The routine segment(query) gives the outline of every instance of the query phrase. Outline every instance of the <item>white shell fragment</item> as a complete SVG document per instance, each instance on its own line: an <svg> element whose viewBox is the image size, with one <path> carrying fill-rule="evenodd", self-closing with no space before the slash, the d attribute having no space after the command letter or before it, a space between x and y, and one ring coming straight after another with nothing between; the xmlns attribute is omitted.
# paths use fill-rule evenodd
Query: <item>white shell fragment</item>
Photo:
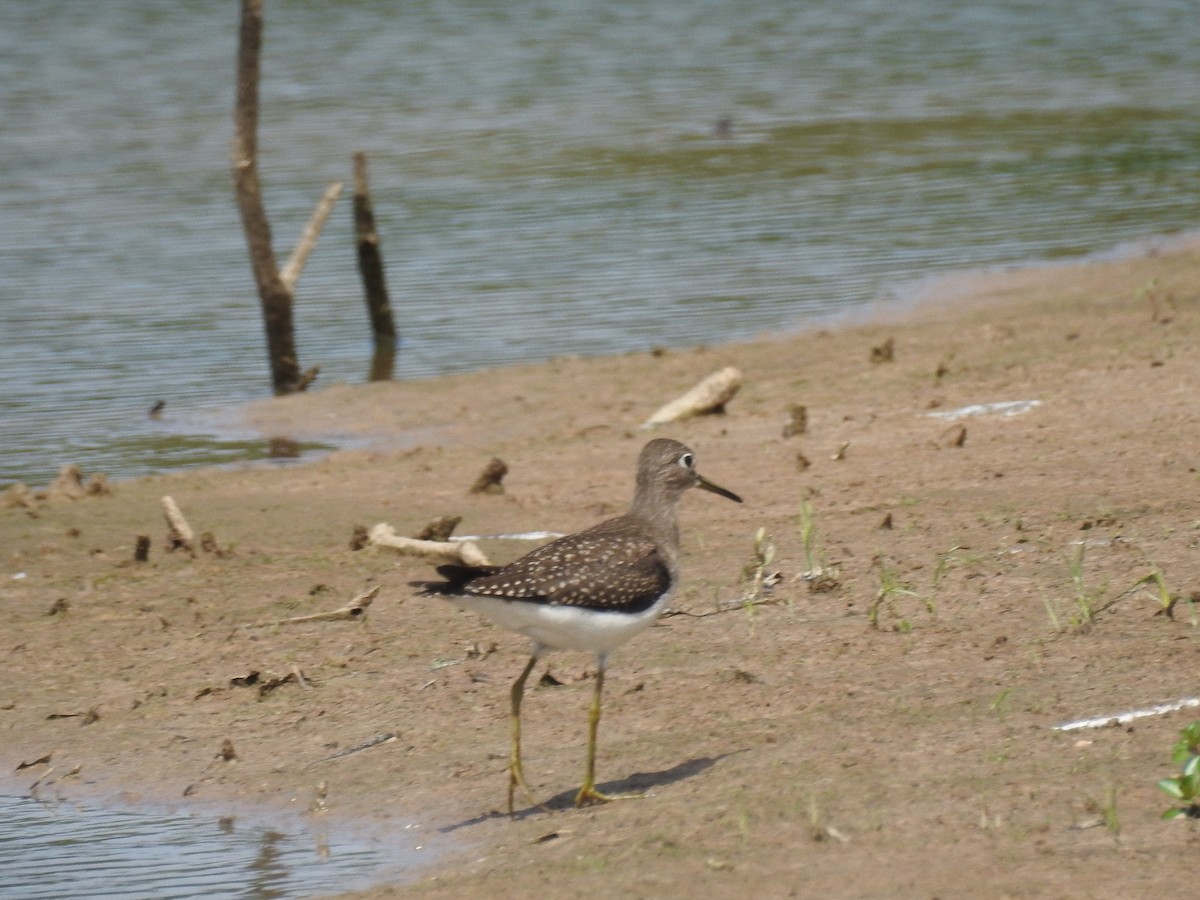
<svg viewBox="0 0 1200 900"><path fill-rule="evenodd" d="M982 415L997 414L1007 417L1011 417L1025 413L1042 405L1042 401L1034 399L1030 400L1007 401L969 405L954 410L929 412L926 416L949 421L955 421L962 418Z"/></svg>

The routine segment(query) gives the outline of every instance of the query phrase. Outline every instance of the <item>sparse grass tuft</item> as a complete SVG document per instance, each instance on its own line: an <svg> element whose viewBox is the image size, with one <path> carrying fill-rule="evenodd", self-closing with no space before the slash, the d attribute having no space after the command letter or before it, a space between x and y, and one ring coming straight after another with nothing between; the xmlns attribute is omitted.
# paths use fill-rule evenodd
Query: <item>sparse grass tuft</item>
<svg viewBox="0 0 1200 900"><path fill-rule="evenodd" d="M800 576L809 584L810 591L819 592L832 590L840 585L836 568L829 565L819 544L818 533L812 506L807 500L801 500L798 519L801 542L804 556L804 570Z"/></svg>
<svg viewBox="0 0 1200 900"><path fill-rule="evenodd" d="M911 622L899 614L896 601L900 598L912 598L920 601L930 615L936 615L935 607L931 599L913 589L911 585L900 580L899 573L882 557L878 557L880 587L868 610L868 619L872 628L880 630L880 614L884 607L896 622L892 626L892 630L906 633L912 630Z"/></svg>
<svg viewBox="0 0 1200 900"><path fill-rule="evenodd" d="M772 537L767 533L765 528L760 527L755 534L753 556L743 569L742 577L750 582L750 586L743 598L745 605L751 606L761 601L766 593L778 582L778 574L768 572L768 568L774 559L776 547Z"/></svg>
<svg viewBox="0 0 1200 900"><path fill-rule="evenodd" d="M1084 572L1084 565L1086 553L1086 542L1080 541L1075 544L1075 550L1070 559L1068 569L1072 585L1073 601L1075 612L1072 618L1072 623L1075 628L1082 631L1089 629L1095 622L1097 616L1108 605L1098 605L1103 593L1103 588L1089 589L1085 583Z"/></svg>
<svg viewBox="0 0 1200 900"><path fill-rule="evenodd" d="M1150 572L1135 583L1130 592L1144 588L1151 588L1160 607L1155 615L1164 615L1168 618L1174 619L1176 606L1181 598L1188 607L1190 624L1195 628L1198 624L1197 614L1193 597L1173 595L1168 588L1165 577L1160 568L1155 562L1147 557L1147 563L1150 567Z"/></svg>
<svg viewBox="0 0 1200 900"><path fill-rule="evenodd" d="M1188 606L1190 623L1195 627L1199 624L1193 597L1172 595L1159 566L1147 557L1150 572L1137 580L1127 589L1105 600L1106 586L1091 588L1086 584L1084 570L1086 542L1075 542L1075 549L1068 563L1068 571L1072 586L1071 614L1064 619L1055 603L1047 599L1043 601L1055 632L1074 631L1085 632L1097 623L1099 615L1108 610L1120 601L1142 590L1150 589L1159 605L1156 615L1163 615L1173 619L1175 609L1181 599Z"/></svg>
<svg viewBox="0 0 1200 900"><path fill-rule="evenodd" d="M1088 811L1098 816L1104 826L1116 841L1120 838L1121 827L1117 805L1117 789L1115 784L1110 784L1102 801L1098 801L1094 799L1089 799L1087 805Z"/></svg>
<svg viewBox="0 0 1200 900"><path fill-rule="evenodd" d="M1108 609L1125 596L1128 592L1103 601L1107 586L1089 587L1085 577L1086 541L1077 541L1067 563L1068 572L1072 588L1069 615L1064 618L1051 600L1043 600L1055 632L1074 631L1083 633L1091 629L1100 614Z"/></svg>

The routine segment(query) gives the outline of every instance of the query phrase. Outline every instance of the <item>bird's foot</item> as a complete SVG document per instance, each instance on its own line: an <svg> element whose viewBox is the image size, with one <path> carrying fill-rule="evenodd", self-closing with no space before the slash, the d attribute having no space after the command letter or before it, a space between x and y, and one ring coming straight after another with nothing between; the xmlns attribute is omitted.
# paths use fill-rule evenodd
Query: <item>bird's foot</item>
<svg viewBox="0 0 1200 900"><path fill-rule="evenodd" d="M575 799L575 806L579 807L619 800L642 799L644 795L640 792L632 792L616 794L605 794L598 791L593 784L585 784L580 790Z"/></svg>
<svg viewBox="0 0 1200 900"><path fill-rule="evenodd" d="M525 780L519 759L514 761L510 765L509 769L508 802L508 812L510 816L514 814L514 807L515 791L519 787L526 801L532 806L540 806L534 798Z"/></svg>

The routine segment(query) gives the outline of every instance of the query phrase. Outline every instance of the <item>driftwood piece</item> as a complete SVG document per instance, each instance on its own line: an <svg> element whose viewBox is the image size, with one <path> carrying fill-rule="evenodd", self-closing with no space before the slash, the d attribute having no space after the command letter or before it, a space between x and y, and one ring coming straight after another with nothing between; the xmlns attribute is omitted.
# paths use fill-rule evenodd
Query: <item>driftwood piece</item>
<svg viewBox="0 0 1200 900"><path fill-rule="evenodd" d="M335 610L328 612L295 617L284 620L281 624L322 621L332 621L361 618L365 617L366 611L379 593L380 585L375 585L365 590L360 592L346 604Z"/></svg>
<svg viewBox="0 0 1200 900"><path fill-rule="evenodd" d="M281 281L289 291L293 291L309 255L314 247L335 203L343 188L343 182L332 182L317 203L307 224L289 258L279 273Z"/></svg>
<svg viewBox="0 0 1200 900"><path fill-rule="evenodd" d="M269 622L236 626L242 628L268 628L294 624L365 619L367 610L380 591L380 585L375 585L359 593L347 603L337 609L326 612L297 616ZM306 690L309 686L299 668L293 665L291 675L285 680L293 680ZM257 681L259 673L255 671L232 682L236 685L252 684Z"/></svg>
<svg viewBox="0 0 1200 900"><path fill-rule="evenodd" d="M396 345L396 331L387 288L378 234L375 223L368 185L366 155L361 151L354 154L355 187L354 200L354 215L358 264L374 340L374 350L370 374L370 381L388 380L392 377Z"/></svg>
<svg viewBox="0 0 1200 900"><path fill-rule="evenodd" d="M662 407L647 419L641 428L646 429L699 415L723 413L725 405L733 398L741 387L742 379L742 372L734 367L726 367L707 377L682 396Z"/></svg>
<svg viewBox="0 0 1200 900"><path fill-rule="evenodd" d="M311 622L347 620L348 619L365 618L366 611L380 591L380 585L375 585L361 592L345 605L332 611L288 618L276 623L281 625Z"/></svg>
<svg viewBox="0 0 1200 900"><path fill-rule="evenodd" d="M167 521L169 529L167 540L167 550L183 549L192 556L196 556L194 532L171 496L164 496L161 500L163 511Z"/></svg>
<svg viewBox="0 0 1200 900"><path fill-rule="evenodd" d="M443 542L419 540L398 535L393 527L385 523L379 523L372 527L368 534L368 540L372 546L390 549L402 554L423 557L445 562L459 563L470 566L487 566L491 563L474 542L468 541L455 541Z"/></svg>
<svg viewBox="0 0 1200 900"><path fill-rule="evenodd" d="M262 0L243 0L240 20L232 160L235 195L242 222L263 316L273 388L277 396L302 391L317 377L318 366L301 373L294 336L293 305L295 284L337 197L343 188L341 183L331 184L317 204L292 254L282 270L278 266L272 245L270 225L263 201L257 161L260 62L263 33Z"/></svg>
<svg viewBox="0 0 1200 900"><path fill-rule="evenodd" d="M295 342L292 310L293 294L280 275L272 245L270 225L263 201L257 163L257 129L258 125L260 60L263 30L262 0L243 0L240 18L232 163L236 199L242 221L264 321L273 389L278 396L298 391L301 376Z"/></svg>

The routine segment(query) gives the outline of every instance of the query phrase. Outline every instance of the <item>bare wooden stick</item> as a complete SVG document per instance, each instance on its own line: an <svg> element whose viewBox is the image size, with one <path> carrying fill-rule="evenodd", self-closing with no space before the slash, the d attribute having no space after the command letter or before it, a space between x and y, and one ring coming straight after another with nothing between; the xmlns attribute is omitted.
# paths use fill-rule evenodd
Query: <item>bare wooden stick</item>
<svg viewBox="0 0 1200 900"><path fill-rule="evenodd" d="M379 237L376 228L368 186L366 155L361 151L354 154L355 185L354 214L359 266L374 337L377 349L382 342L394 350L396 332L388 295L381 254Z"/></svg>
<svg viewBox="0 0 1200 900"><path fill-rule="evenodd" d="M379 523L371 528L368 534L369 545L390 549L405 555L410 555L473 566L488 566L490 562L477 545L470 541L460 541L444 542L419 540L398 535L393 527L385 523Z"/></svg>
<svg viewBox="0 0 1200 900"><path fill-rule="evenodd" d="M169 532L167 542L168 552L181 547L192 556L197 556L194 544L194 532L171 496L164 496L161 500L162 507L169 526Z"/></svg>
<svg viewBox="0 0 1200 900"><path fill-rule="evenodd" d="M317 203L303 232L279 276L284 285L289 291L293 291L308 257L315 245L335 203L343 188L343 182L332 182Z"/></svg>
<svg viewBox="0 0 1200 900"><path fill-rule="evenodd" d="M734 367L727 367L710 375L682 396L662 407L646 420L641 427L645 429L698 415L724 412L724 406L739 391L742 380L742 372Z"/></svg>
<svg viewBox="0 0 1200 900"><path fill-rule="evenodd" d="M365 617L366 611L380 591L380 586L376 585L361 592L345 605L332 611L287 618L275 624L292 624L308 622L331 621L360 618Z"/></svg>
<svg viewBox="0 0 1200 900"><path fill-rule="evenodd" d="M262 0L243 0L240 21L232 166L236 198L246 238L264 321L273 389L277 396L297 391L301 377L294 337L292 310L293 294L280 276L272 246L270 226L263 202L257 164L258 93L263 26Z"/></svg>

